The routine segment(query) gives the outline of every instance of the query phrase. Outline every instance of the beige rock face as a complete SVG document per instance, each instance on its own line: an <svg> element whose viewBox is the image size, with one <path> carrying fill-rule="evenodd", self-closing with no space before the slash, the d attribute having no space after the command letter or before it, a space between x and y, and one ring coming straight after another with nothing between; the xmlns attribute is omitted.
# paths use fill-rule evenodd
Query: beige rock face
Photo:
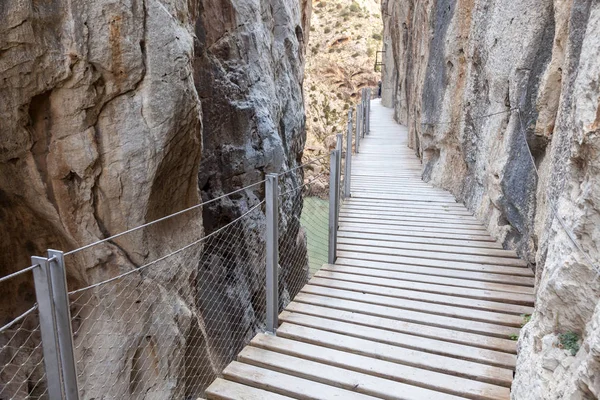
<svg viewBox="0 0 600 400"><path fill-rule="evenodd" d="M311 5L293 0L221 2L190 0L5 1L0 2L0 227L0 277L28 266L30 255L43 255L47 248L70 250L140 225L196 204L202 200L263 179L265 173L292 167L301 156L304 134L302 87L304 40ZM199 373L209 380L231 354L220 345L204 321L212 307L201 300L203 282L198 272L201 246L183 251L159 266L130 275L107 288L71 296L76 348L82 398L197 398L204 382L192 381ZM258 189L223 208L199 210L67 257L66 262L70 291L134 269L184 246L244 212L265 195ZM5 322L29 308L36 299L29 274L1 286L0 314ZM236 294L237 308L248 311L244 334L249 335L261 325L253 312L261 292L249 288L251 271L246 271L246 277L212 289ZM253 221L246 246L257 246L260 221ZM2 396L25 399L27 386L13 386ZM8 363L11 355L2 353L0 365ZM214 219L225 208L228 218Z"/></svg>
<svg viewBox="0 0 600 400"><path fill-rule="evenodd" d="M582 0L509 1L449 0L424 1L383 3L386 56L384 74L384 101L395 108L396 119L410 127L411 147L423 159L423 178L450 190L482 219L506 247L514 248L535 267L537 283L536 311L519 339L519 359L512 392L513 399L594 399L600 397L600 360L598 342L600 278L596 269L600 268L600 188L599 184L600 72L600 6L597 2ZM579 350L572 354L564 333L578 340ZM572 244L570 234L581 249Z"/></svg>

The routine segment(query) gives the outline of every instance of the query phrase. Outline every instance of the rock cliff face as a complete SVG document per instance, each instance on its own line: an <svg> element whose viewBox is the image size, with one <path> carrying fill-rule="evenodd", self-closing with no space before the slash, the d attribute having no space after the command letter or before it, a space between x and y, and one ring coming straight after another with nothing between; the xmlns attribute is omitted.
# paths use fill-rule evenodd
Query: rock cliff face
<svg viewBox="0 0 600 400"><path fill-rule="evenodd" d="M28 266L30 255L42 255L47 248L70 250L126 230L264 178L264 174L294 166L301 155L305 135L302 91L304 46L311 4L294 0L247 1L176 0L16 1L0 1L0 211L0 277ZM89 375L79 382L83 398L150 398L158 392L161 398L199 397L190 389L189 357L181 355L192 333L199 349L193 362L213 365L205 375L217 373L219 353L202 321L206 305L186 298L195 289L200 249L191 249L168 261L180 275L168 277L133 273L111 307L145 292L149 307L118 307L112 324L98 322L104 306L99 296L78 298L71 312L81 318L73 329L100 337L113 333L116 364L104 377ZM264 197L260 186L233 199L67 257L68 288L75 289L116 276L175 250L232 220ZM26 275L1 286L0 314L4 324L31 306L35 298L30 276ZM233 292L238 307L252 310L258 300L246 280L231 280L223 290ZM77 359L94 361L93 345L76 336ZM158 361L152 358L161 357L153 376L144 376L135 363ZM244 239L245 246L260 246L262 238L250 232ZM258 325L251 313L242 329L249 336ZM147 335L158 327L173 334L177 340ZM3 397L26 398L26 384ZM98 383L107 376L116 376L109 389ZM6 365L11 355L3 353L0 365ZM126 321L115 332L114 322ZM302 177L289 177L290 185ZM167 303L173 307L150 307Z"/></svg>
<svg viewBox="0 0 600 400"><path fill-rule="evenodd" d="M383 102L395 110L395 117L410 128L410 145L422 159L424 179L450 190L482 219L505 246L516 249L536 270L537 288L536 311L519 339L519 360L512 393L514 399L592 399L600 397L600 344L598 332L600 324L600 278L598 274L600 251L600 141L599 137L600 119L600 3L590 0L497 1L469 0L414 0L403 2L387 1L383 2L385 62L383 85ZM578 243L578 250L568 235Z"/></svg>

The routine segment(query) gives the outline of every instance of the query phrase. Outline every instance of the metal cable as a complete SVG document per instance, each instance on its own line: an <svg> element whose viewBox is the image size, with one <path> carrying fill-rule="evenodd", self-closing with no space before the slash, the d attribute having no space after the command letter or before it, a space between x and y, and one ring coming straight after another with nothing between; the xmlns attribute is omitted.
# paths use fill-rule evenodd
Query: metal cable
<svg viewBox="0 0 600 400"><path fill-rule="evenodd" d="M0 278L0 283L1 283L14 277L26 272L31 271L40 266L37 264L31 266L20 270Z"/></svg>
<svg viewBox="0 0 600 400"><path fill-rule="evenodd" d="M242 188L196 205L172 214L166 216L150 222L111 236L107 238L98 241L64 253L64 256L71 255L78 252L92 247L97 245L114 239L127 234L152 225L157 223L171 218L185 213L224 198L261 184L265 182L264 180L251 184Z"/></svg>
<svg viewBox="0 0 600 400"><path fill-rule="evenodd" d="M511 113L512 112L516 110L518 110L518 108L511 108L511 109L493 113L488 114L474 117L468 119L463 119L446 121L433 123L425 122L421 122L421 125L433 126L442 125L449 125L468 121L469 120L475 120L488 118L492 116Z"/></svg>
<svg viewBox="0 0 600 400"><path fill-rule="evenodd" d="M33 307L23 313L19 316L15 318L10 322L0 328L0 334L4 331L9 328L17 322L21 321L38 308L37 303L36 303Z"/></svg>
<svg viewBox="0 0 600 400"><path fill-rule="evenodd" d="M106 280L67 293L70 295L82 292L89 289L97 287L124 277L136 272L138 272L148 267L166 259L187 249L203 241L208 239L224 230L250 213L263 204L265 199L251 208L239 217L229 223L209 234L179 249L159 258L144 265L127 272Z"/></svg>
<svg viewBox="0 0 600 400"><path fill-rule="evenodd" d="M550 200L550 196L546 191L546 195L548 199L548 204L553 215L557 220L565 232L572 243L584 256L587 260L591 267L600 275L600 269L594 262L587 252L583 249L579 243L575 238L574 234L568 229L565 223L559 215L557 210L554 204ZM519 120L522 136L525 142L525 146L531 162L535 173L538 180L540 179L540 175L532 153L529 147L521 115L521 110L518 108L516 108Z"/></svg>
<svg viewBox="0 0 600 400"><path fill-rule="evenodd" d="M293 192L306 186L311 184L316 181L321 177L325 175L328 172L322 172L322 173L314 177L315 178L307 182L293 188L288 191L281 193L280 192L280 196L284 196Z"/></svg>
<svg viewBox="0 0 600 400"><path fill-rule="evenodd" d="M330 156L328 154L323 156L310 160L307 162L285 171L278 174L276 176L280 177L294 171L304 167L306 166L322 160Z"/></svg>

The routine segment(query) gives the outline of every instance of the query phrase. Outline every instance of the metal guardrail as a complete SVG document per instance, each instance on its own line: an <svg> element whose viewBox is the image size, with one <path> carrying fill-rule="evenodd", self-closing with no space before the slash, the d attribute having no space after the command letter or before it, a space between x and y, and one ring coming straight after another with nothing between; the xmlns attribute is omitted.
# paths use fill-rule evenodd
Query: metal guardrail
<svg viewBox="0 0 600 400"><path fill-rule="evenodd" d="M131 398L149 393L166 398L198 398L257 331L276 333L279 312L308 281L312 266L335 262L340 203L351 195L352 152L359 152L360 142L369 129L369 89L364 89L356 113L349 111L346 135L339 134L336 149L330 153L329 168L324 156L278 174L268 174L265 180L67 252L49 249L45 256L32 256L30 267L0 278L0 284L10 284L31 274L31 284L35 288L36 302L27 306L27 310L0 327L0 399L52 399ZM190 230L187 243L138 265L119 245L127 240L161 232L166 236L200 216L201 209L220 201L227 201L243 192L265 193L265 200L254 202L244 213L209 234ZM105 273L91 275L109 277L80 287L68 288L67 265L100 256L109 259L96 268L109 268ZM241 310L228 281L239 279L250 305ZM329 177L328 201L310 196L316 186L325 187ZM305 182L307 169L318 169L320 173ZM244 234L253 231L253 242ZM147 249L137 248L135 252L146 253Z"/></svg>

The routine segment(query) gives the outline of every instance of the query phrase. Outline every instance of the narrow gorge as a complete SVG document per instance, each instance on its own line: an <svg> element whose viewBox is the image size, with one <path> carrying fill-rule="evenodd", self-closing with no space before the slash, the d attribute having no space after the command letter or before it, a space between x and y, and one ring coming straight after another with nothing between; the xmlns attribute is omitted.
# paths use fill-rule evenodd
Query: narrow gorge
<svg viewBox="0 0 600 400"><path fill-rule="evenodd" d="M539 399L597 399L600 394L600 263L600 188L599 183L600 147L600 3L590 0L497 1L461 0L414 0L402 2L387 0L382 3L384 38L383 104L394 108L395 118L409 128L410 146L422 161L424 180L450 191L482 220L506 248L516 249L536 272L536 308L518 340L518 364L511 397L516 400Z"/></svg>

